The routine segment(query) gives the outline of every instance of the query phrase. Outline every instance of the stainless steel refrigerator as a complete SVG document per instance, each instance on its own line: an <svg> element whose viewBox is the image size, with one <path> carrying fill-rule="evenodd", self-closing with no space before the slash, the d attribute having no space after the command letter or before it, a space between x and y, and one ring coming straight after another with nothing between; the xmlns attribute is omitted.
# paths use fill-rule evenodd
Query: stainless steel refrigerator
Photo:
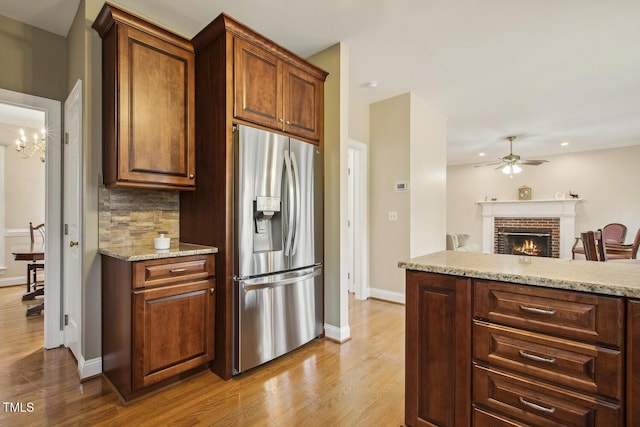
<svg viewBox="0 0 640 427"><path fill-rule="evenodd" d="M234 237L234 314L234 375L278 357L318 337L323 331L323 291L322 246L323 242L322 193L322 150L311 144L278 134L238 124L234 129Z"/></svg>

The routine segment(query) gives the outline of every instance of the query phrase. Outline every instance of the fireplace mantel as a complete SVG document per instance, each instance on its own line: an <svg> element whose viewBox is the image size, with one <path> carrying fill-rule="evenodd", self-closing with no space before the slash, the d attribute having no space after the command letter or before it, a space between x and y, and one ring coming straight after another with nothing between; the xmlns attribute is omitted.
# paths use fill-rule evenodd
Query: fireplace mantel
<svg viewBox="0 0 640 427"><path fill-rule="evenodd" d="M517 218L542 218L547 217L560 219L560 237L559 248L560 258L571 258L571 250L575 237L575 206L583 199L553 199L549 200L517 200L495 201L483 201L477 202L482 206L483 226L483 253L494 253L494 229L496 217Z"/></svg>

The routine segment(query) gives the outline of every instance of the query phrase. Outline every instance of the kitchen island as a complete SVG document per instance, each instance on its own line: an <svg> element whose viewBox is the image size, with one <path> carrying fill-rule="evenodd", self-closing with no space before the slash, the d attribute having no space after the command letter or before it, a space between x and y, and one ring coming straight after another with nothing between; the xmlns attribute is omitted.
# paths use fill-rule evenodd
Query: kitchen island
<svg viewBox="0 0 640 427"><path fill-rule="evenodd" d="M444 251L400 262L399 267L406 269L406 322L405 421L407 425L469 426L566 425L637 425L640 421L640 308L640 265L632 261L602 263L572 260Z"/></svg>

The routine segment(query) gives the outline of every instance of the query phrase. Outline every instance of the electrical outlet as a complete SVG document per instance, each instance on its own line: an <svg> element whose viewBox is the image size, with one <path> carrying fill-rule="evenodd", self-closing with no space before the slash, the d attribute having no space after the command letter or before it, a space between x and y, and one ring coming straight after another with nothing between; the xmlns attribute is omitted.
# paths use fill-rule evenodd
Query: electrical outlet
<svg viewBox="0 0 640 427"><path fill-rule="evenodd" d="M391 221L397 221L398 219L398 212L396 211L389 211L388 214L388 220Z"/></svg>

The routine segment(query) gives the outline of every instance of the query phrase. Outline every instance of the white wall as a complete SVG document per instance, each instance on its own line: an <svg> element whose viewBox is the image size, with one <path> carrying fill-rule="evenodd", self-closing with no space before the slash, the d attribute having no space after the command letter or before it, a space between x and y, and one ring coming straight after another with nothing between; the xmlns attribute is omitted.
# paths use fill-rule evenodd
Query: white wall
<svg viewBox="0 0 640 427"><path fill-rule="evenodd" d="M532 199L553 199L556 192L572 192L580 195L583 201L576 206L576 233L599 228L608 223L617 222L625 224L628 228L627 240L629 244L640 225L640 188L637 183L634 173L640 163L640 145L626 148L612 149L544 157L551 162L538 166L523 166L523 172L510 178L492 167L452 166L447 169L447 229L451 232L471 234L471 242L478 243L482 247L482 226L481 207L475 202L488 198L495 197L499 200L517 200L517 188L525 185L532 187Z"/></svg>

